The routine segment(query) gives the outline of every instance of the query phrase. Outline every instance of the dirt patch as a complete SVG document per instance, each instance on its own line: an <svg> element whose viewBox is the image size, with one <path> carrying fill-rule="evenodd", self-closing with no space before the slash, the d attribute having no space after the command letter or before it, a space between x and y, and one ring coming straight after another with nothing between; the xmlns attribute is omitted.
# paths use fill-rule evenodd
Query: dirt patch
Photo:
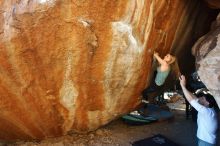
<svg viewBox="0 0 220 146"><path fill-rule="evenodd" d="M108 146L130 146L132 142L149 137L150 137L159 133L164 135L173 141L183 146L191 146L195 145L196 123L193 123L191 119L186 120L185 115L185 111L181 111L173 110L175 118L171 120L167 121L152 123L148 125L140 126L131 126L126 124L120 119L116 120L109 124L93 132L86 134L77 134L73 133L68 135L57 138L53 138L45 140L38 142L22 142L11 144L6 144L9 146L52 146Z"/></svg>

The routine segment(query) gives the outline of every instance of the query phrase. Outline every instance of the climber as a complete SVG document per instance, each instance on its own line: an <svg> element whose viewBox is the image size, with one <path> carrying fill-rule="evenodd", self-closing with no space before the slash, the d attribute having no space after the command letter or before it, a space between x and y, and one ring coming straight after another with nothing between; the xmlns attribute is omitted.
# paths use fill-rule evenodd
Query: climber
<svg viewBox="0 0 220 146"><path fill-rule="evenodd" d="M175 57L170 54L168 54L162 59L157 52L154 52L154 56L157 61L158 61L160 65L161 66L157 67L156 75L155 76L155 80L152 82L148 88L144 89L142 93L142 97L145 99L147 99L148 94L156 91L161 88L165 81L168 76L171 69L171 64L175 62Z"/></svg>

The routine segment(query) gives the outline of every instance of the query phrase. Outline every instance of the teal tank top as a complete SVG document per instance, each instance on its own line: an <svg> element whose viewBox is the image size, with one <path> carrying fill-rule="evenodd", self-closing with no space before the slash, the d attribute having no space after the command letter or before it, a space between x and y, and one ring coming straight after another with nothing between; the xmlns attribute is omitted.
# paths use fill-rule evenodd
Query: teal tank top
<svg viewBox="0 0 220 146"><path fill-rule="evenodd" d="M162 72L161 70L160 72L160 67L158 67L157 70L157 72L155 80L156 85L160 86L163 85L166 79L169 74L170 70L170 68L166 71Z"/></svg>

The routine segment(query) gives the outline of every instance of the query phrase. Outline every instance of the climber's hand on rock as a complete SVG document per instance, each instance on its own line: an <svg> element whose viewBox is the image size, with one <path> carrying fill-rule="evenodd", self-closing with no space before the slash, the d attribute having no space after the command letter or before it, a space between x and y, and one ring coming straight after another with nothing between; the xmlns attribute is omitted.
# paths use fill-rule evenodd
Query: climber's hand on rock
<svg viewBox="0 0 220 146"><path fill-rule="evenodd" d="M155 51L154 54L154 56L159 56L158 52Z"/></svg>

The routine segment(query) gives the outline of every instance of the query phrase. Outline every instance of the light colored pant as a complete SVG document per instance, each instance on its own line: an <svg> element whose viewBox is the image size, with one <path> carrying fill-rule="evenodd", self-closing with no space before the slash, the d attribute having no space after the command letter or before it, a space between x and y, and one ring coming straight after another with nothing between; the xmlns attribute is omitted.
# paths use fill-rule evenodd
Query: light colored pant
<svg viewBox="0 0 220 146"><path fill-rule="evenodd" d="M202 140L198 138L198 146L217 146L215 144L211 144Z"/></svg>

